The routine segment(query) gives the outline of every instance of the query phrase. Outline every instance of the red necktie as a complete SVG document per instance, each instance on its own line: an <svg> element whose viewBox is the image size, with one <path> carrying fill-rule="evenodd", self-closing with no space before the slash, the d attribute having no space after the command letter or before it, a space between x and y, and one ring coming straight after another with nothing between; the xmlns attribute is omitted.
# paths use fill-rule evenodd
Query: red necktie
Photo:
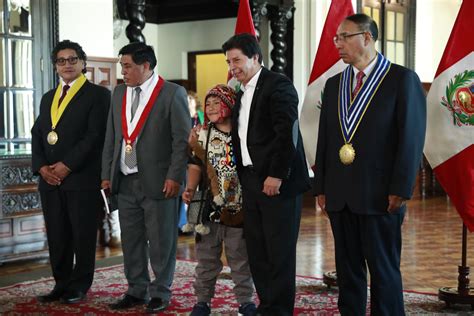
<svg viewBox="0 0 474 316"><path fill-rule="evenodd" d="M355 95L356 96L360 89L363 83L363 78L365 75L363 71L359 71L356 76L357 81L356 84L356 85L352 93L354 99Z"/></svg>
<svg viewBox="0 0 474 316"><path fill-rule="evenodd" d="M62 89L62 96L61 94L58 104L58 108L66 95L68 90L71 87L68 85L64 85Z"/></svg>

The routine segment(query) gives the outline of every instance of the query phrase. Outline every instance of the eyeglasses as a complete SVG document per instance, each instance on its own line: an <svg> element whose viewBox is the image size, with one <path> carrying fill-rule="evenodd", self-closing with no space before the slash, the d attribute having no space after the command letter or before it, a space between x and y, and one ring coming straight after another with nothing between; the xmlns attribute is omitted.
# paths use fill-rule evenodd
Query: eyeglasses
<svg viewBox="0 0 474 316"><path fill-rule="evenodd" d="M348 37L349 38L358 35L366 33L366 31L362 31L360 32L352 33L346 34L348 33L336 34L337 35L333 37L333 41L336 45L339 42L346 42Z"/></svg>
<svg viewBox="0 0 474 316"><path fill-rule="evenodd" d="M77 57L61 58L56 59L56 64L60 66L65 66L67 61L70 65L74 65L78 63L79 57L75 56Z"/></svg>

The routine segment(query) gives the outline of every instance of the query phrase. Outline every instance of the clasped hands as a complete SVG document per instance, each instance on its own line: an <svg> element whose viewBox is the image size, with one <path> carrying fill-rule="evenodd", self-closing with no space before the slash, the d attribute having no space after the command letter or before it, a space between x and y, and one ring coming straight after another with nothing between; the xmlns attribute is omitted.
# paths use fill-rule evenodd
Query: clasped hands
<svg viewBox="0 0 474 316"><path fill-rule="evenodd" d="M58 162L51 165L46 165L41 167L39 171L39 172L42 177L48 184L56 186L61 184L61 183L71 172L71 170L62 162Z"/></svg>

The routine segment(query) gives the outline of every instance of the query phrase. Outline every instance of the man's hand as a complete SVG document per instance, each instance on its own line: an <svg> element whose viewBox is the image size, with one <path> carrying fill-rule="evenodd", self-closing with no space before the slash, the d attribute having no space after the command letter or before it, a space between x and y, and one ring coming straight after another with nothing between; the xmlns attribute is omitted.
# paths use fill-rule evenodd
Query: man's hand
<svg viewBox="0 0 474 316"><path fill-rule="evenodd" d="M321 210L321 214L325 217L328 218L328 215L325 207L326 205L325 195L318 195L316 198L316 210L318 209L318 205Z"/></svg>
<svg viewBox="0 0 474 316"><path fill-rule="evenodd" d="M268 176L265 180L264 182L263 189L262 191L268 196L274 196L280 194L279 190L282 183L282 179L272 177Z"/></svg>
<svg viewBox="0 0 474 316"><path fill-rule="evenodd" d="M39 172L42 177L48 184L56 186L56 185L60 185L61 181L61 178L57 175L56 175L54 171L50 166L46 165L42 167L41 167L39 171Z"/></svg>
<svg viewBox="0 0 474 316"><path fill-rule="evenodd" d="M107 189L111 189L111 185L110 180L102 180L101 184L101 188L105 190Z"/></svg>
<svg viewBox="0 0 474 316"><path fill-rule="evenodd" d="M389 195L388 198L388 202L389 204L387 210L390 214L391 213L396 210L405 205L406 201L404 198L394 195Z"/></svg>
<svg viewBox="0 0 474 316"><path fill-rule="evenodd" d="M184 203L189 205L189 204L193 198L196 190L191 188L187 187L183 193L182 195L182 199L184 202Z"/></svg>
<svg viewBox="0 0 474 316"><path fill-rule="evenodd" d="M165 193L165 198L169 198L178 196L180 185L179 183L175 181L170 179L166 179L164 185L163 191L161 191Z"/></svg>
<svg viewBox="0 0 474 316"><path fill-rule="evenodd" d="M62 180L63 180L70 174L71 170L62 162L58 162L54 164L50 166L50 167L57 176Z"/></svg>

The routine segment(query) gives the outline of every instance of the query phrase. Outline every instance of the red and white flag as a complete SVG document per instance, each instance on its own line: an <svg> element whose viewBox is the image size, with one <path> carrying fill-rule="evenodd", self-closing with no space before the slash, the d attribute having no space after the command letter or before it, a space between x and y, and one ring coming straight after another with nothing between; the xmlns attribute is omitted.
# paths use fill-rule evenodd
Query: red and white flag
<svg viewBox="0 0 474 316"><path fill-rule="evenodd" d="M239 5L237 18L234 35L235 34L248 33L256 36L256 33L250 8L249 0L240 0ZM240 85L240 84L232 75L230 71L228 73L228 85L237 91Z"/></svg>
<svg viewBox="0 0 474 316"><path fill-rule="evenodd" d="M452 201L468 229L472 232L474 231L474 42L472 38L472 16L474 12L474 0L464 0L462 4L434 79L427 97L428 110L426 142L424 152L438 180Z"/></svg>
<svg viewBox="0 0 474 316"><path fill-rule="evenodd" d="M333 39L340 23L348 16L354 14L351 0L333 0L330 7L324 26L314 62L300 116L300 124L306 156L309 165L313 167L315 160L320 112L323 92L326 80L342 71L346 66L340 58L337 50L334 44Z"/></svg>

